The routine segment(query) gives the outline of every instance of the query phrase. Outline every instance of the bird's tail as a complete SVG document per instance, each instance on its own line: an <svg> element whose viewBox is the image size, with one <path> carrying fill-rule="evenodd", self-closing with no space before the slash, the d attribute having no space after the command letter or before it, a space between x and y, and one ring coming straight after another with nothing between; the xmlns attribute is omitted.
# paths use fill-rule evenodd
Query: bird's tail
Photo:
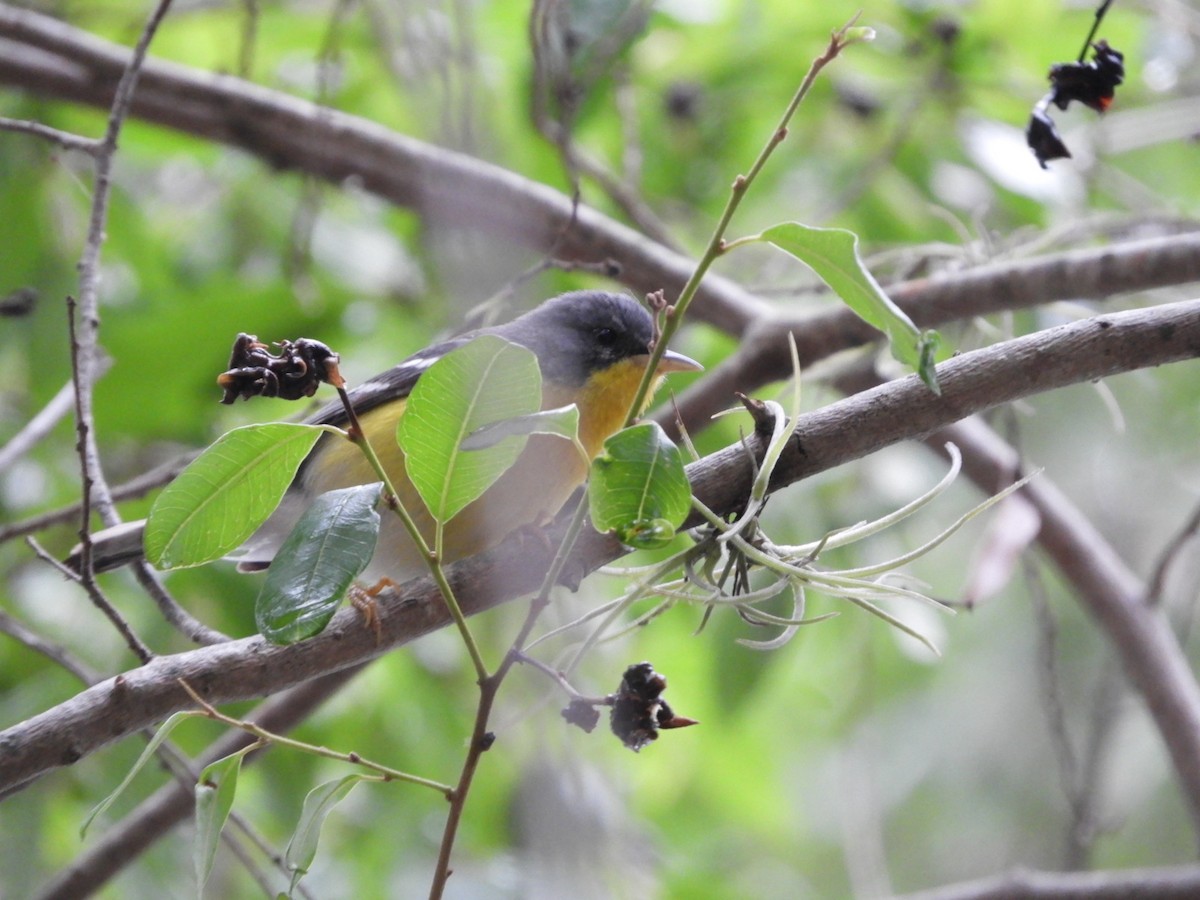
<svg viewBox="0 0 1200 900"><path fill-rule="evenodd" d="M95 533L91 536L93 570L98 573L114 570L144 557L143 538L145 527L145 520L138 520L124 523ZM78 573L82 564L82 545L77 545L64 561L66 565Z"/></svg>

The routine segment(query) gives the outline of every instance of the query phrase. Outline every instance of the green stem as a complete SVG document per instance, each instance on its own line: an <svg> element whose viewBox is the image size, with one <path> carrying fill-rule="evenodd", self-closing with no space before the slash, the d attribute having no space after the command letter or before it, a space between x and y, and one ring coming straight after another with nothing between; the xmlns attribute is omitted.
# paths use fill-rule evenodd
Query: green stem
<svg viewBox="0 0 1200 900"><path fill-rule="evenodd" d="M730 223L744 196L776 148L787 136L789 123L817 77L824 67L834 60L851 41L846 38L848 29L854 24L856 17L832 35L824 52L814 60L776 127L746 174L737 176L733 182L729 197L702 256L665 320L660 337L652 353L627 417L626 425L631 424L646 403L657 369L667 345L676 332L705 275L715 259L742 241L726 243L724 237Z"/></svg>
<svg viewBox="0 0 1200 900"><path fill-rule="evenodd" d="M431 568L476 661L481 693L471 740L458 784L450 797L451 807L444 831L430 894L431 900L441 898L450 874L450 856L469 790L481 756L491 745L493 737L486 728L500 686L511 667L522 658L523 648L540 614L549 601L549 594L558 581L570 553L581 531L586 514L586 505L581 502L572 517L565 535L517 636L495 673L488 675L478 659L464 621L441 573L436 555L431 557ZM728 200L706 249L666 320L627 415L625 425L631 425L647 400L666 346L675 332L703 277L717 257L728 249L723 238L744 194L775 148L786 136L788 123L819 72L845 45L842 39L848 25L832 36L825 54L814 62L775 131L746 175L739 175L735 180Z"/></svg>
<svg viewBox="0 0 1200 900"><path fill-rule="evenodd" d="M183 679L178 680L183 689L201 709L205 716L228 726L240 729L252 735L263 744L274 744L314 755L360 766L379 774L384 780L405 782L434 789L448 798L452 795L453 789L448 785L388 767L365 758L356 753L345 753L317 745L310 744L269 731L252 722L238 719L223 714L208 703Z"/></svg>
<svg viewBox="0 0 1200 900"><path fill-rule="evenodd" d="M482 682L489 674L478 645L475 640L460 606L443 570L440 554L431 549L411 515L403 505L386 471L360 425L357 415L344 388L338 387L338 392L347 414L350 425L347 437L361 449L376 475L384 484L386 504L400 519L406 531L418 548L438 586L448 610L464 641L476 672L477 680Z"/></svg>

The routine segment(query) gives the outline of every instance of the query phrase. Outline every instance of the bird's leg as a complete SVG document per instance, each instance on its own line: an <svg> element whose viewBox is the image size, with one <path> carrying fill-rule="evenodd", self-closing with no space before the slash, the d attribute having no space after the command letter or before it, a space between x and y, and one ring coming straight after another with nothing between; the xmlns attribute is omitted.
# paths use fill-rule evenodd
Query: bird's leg
<svg viewBox="0 0 1200 900"><path fill-rule="evenodd" d="M365 626L374 630L377 644L382 641L382 623L379 616L379 605L377 599L379 593L388 588L397 588L397 584L389 578L384 577L368 588L355 582L350 588L348 594L351 604L362 615Z"/></svg>

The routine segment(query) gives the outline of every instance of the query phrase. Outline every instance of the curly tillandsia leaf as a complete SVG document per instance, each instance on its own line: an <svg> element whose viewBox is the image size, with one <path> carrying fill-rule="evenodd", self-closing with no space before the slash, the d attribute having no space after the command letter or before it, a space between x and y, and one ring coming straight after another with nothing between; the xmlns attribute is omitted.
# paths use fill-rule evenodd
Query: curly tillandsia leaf
<svg viewBox="0 0 1200 900"><path fill-rule="evenodd" d="M737 643L750 649L764 652L778 649L787 644L799 629L806 605L804 588L797 580L793 579L788 582L793 594L792 619L797 620L785 626L779 635L770 640L760 641L743 638L737 639ZM753 607L747 604L738 608L745 620L753 624L765 624Z"/></svg>
<svg viewBox="0 0 1200 900"><path fill-rule="evenodd" d="M954 611L921 590L898 585L899 568L934 549L967 522L1027 483L1028 477L974 507L921 546L887 562L839 571L825 571L814 566L823 549L862 540L912 515L947 489L961 469L961 456L955 446L946 446L951 463L949 471L937 485L901 508L877 520L827 535L821 541L785 548L759 536L752 542L735 533L723 544L730 557L740 557L755 566L774 572L782 581L743 595L735 591L722 597L723 587L711 579L714 561L705 556L704 568L684 566L694 591L690 599L710 606L733 604L747 621L784 626L785 632L770 642L750 642L768 650L781 645L795 633L793 626L812 622L795 613L789 621L762 611L753 605L777 593L784 581L797 590L813 589L856 605L912 637L935 653L939 652L930 639L877 605L878 601L917 601L944 612ZM695 503L715 531L728 533L733 530L712 512ZM676 602L688 599L685 592L662 592Z"/></svg>
<svg viewBox="0 0 1200 900"><path fill-rule="evenodd" d="M908 503L894 511L869 522L863 522L831 532L817 541L799 545L769 545L772 552L784 558L810 557L823 551L836 549L855 543L882 531L909 517L933 501L953 484L961 470L962 456L956 445L948 442L944 447L950 459L950 466L945 476L932 488Z"/></svg>
<svg viewBox="0 0 1200 900"><path fill-rule="evenodd" d="M575 655L572 668L591 647L626 634L681 603L706 607L705 620L714 608L733 606L748 623L783 628L781 633L769 641L740 640L745 646L761 650L776 649L789 641L801 625L812 625L838 614L833 612L811 617L804 616L804 600L809 590L851 603L916 640L936 655L940 652L931 639L878 604L895 602L918 603L952 615L954 610L933 597L898 570L937 547L962 526L1026 484L1028 477L978 504L919 547L888 561L839 571L820 568L817 563L824 551L868 538L916 513L946 491L961 471L961 455L955 445L945 445L951 463L946 474L929 490L885 516L825 535L820 540L795 546L775 545L755 528L746 536L693 498L692 506L704 516L709 526L691 532L700 536L696 545L652 566L641 567L633 573L640 579L623 595L551 633L560 634L592 622L590 632ZM789 617L766 612L758 607L789 588L793 591L793 611ZM750 590L747 574L751 568L773 574L769 583ZM634 604L649 598L657 600L650 610L631 619L623 618ZM683 578L670 577L682 566ZM732 589L726 582L736 572Z"/></svg>
<svg viewBox="0 0 1200 900"><path fill-rule="evenodd" d="M919 547L907 553L883 563L854 569L844 570L842 574L852 577L868 577L896 569L926 554L942 543L969 521L986 511L1023 487L1041 471L1039 470L1029 474L1013 484L983 501L961 516L953 523L936 536Z"/></svg>
<svg viewBox="0 0 1200 900"><path fill-rule="evenodd" d="M753 484L749 502L735 525L719 536L718 541L726 541L734 534L742 533L747 527L756 522L758 515L766 501L772 476L776 465L795 433L801 411L801 370L798 352L794 336L789 332L787 336L793 371L793 391L791 415L786 416L781 405L773 401L763 401L767 411L772 417L772 436L765 451Z"/></svg>
<svg viewBox="0 0 1200 900"><path fill-rule="evenodd" d="M679 551L653 566L643 579L633 584L622 596L592 609L577 619L549 631L527 645L526 650L540 643L573 630L599 618L600 623L577 649L568 665L562 670L565 675L570 674L586 654L628 608L635 603L657 591L657 583L681 566L688 553L692 552L692 548Z"/></svg>
<svg viewBox="0 0 1200 900"><path fill-rule="evenodd" d="M799 618L773 615L755 607L747 606L743 609L740 605L738 609L744 620L751 624L784 627L812 625L841 615L840 611L833 611L814 616L806 616Z"/></svg>
<svg viewBox="0 0 1200 900"><path fill-rule="evenodd" d="M927 636L868 600L848 595L842 595L844 599L885 622L893 628L914 639L936 656L941 657L941 651Z"/></svg>
<svg viewBox="0 0 1200 900"><path fill-rule="evenodd" d="M809 618L804 617L806 602L804 586L794 579L789 582L793 595L793 609L790 619L784 619L766 614L752 607L741 610L747 621L768 625L783 625L783 631L773 639L760 641L743 638L737 639L737 643L750 649L761 651L769 651L778 649L786 645L804 625L816 624L839 615L836 611Z"/></svg>
<svg viewBox="0 0 1200 900"><path fill-rule="evenodd" d="M761 401L772 418L772 436L764 453L763 460L759 467L746 508L739 516L737 522L722 533L718 540L724 542L743 532L746 528L754 524L766 500L771 475L778 460L795 430L796 417L788 418L781 405L774 401Z"/></svg>

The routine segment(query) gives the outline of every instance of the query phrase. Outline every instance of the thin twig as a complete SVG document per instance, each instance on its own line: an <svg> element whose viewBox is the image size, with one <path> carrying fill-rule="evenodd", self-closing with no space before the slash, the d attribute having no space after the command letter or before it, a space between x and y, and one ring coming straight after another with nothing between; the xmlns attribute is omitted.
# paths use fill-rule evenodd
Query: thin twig
<svg viewBox="0 0 1200 900"><path fill-rule="evenodd" d="M252 735L260 741L361 767L370 771L384 781L398 781L430 788L449 797L452 791L450 786L376 763L354 752L342 752L296 740L270 731L253 721L239 719L225 715L203 699L185 679L179 679L178 683L191 699L209 718Z"/></svg>
<svg viewBox="0 0 1200 900"><path fill-rule="evenodd" d="M74 385L68 381L45 406L15 435L0 449L0 472L5 470L35 446L50 433L58 422L69 413L74 405Z"/></svg>
<svg viewBox="0 0 1200 900"><path fill-rule="evenodd" d="M549 678L565 693L574 700L584 700L595 705L600 705L606 703L606 698L588 698L578 692L561 671L555 669L535 657L526 654L522 652L515 652L514 661L524 665L528 665L543 673Z"/></svg>
<svg viewBox="0 0 1200 900"><path fill-rule="evenodd" d="M54 143L65 149L83 152L94 158L101 152L102 145L101 141L57 129L34 121L20 120L0 116L0 131L5 131L28 134Z"/></svg>
<svg viewBox="0 0 1200 900"><path fill-rule="evenodd" d="M115 502L138 498L174 479L187 464L198 455L198 451L191 451L115 487L110 491ZM43 530L79 519L82 503L74 503L0 528L0 543L34 534Z"/></svg>
<svg viewBox="0 0 1200 900"><path fill-rule="evenodd" d="M244 17L240 37L238 53L238 76L245 79L250 79L252 74L256 44L260 19L260 10L258 0L241 0L244 8Z"/></svg>
<svg viewBox="0 0 1200 900"><path fill-rule="evenodd" d="M41 900L76 898L92 894L154 843L171 833L173 827L186 819L194 810L194 777L190 783L171 782L160 788L125 817L97 837L69 866L58 873L41 895ZM265 702L253 714L254 720L267 729L276 733L287 731L303 721L321 703L338 690L363 667L359 666L339 671L300 685ZM256 739L243 731L230 730L206 749L196 760L195 766L200 768L240 750ZM243 765L251 764L262 757L262 750L245 757Z"/></svg>
<svg viewBox="0 0 1200 900"><path fill-rule="evenodd" d="M471 738L458 782L451 798L450 810L444 828L430 894L430 900L440 900L451 873L450 860L468 794L483 753L491 747L495 737L487 729L496 697L505 678L520 656L537 620L549 602L549 595L556 585L582 527L587 505L581 502L573 512L569 524L537 593L531 600L525 619L509 650L495 672L480 681L480 694Z"/></svg>
<svg viewBox="0 0 1200 900"><path fill-rule="evenodd" d="M0 609L0 630L28 648L37 652L62 668L86 685L92 685L99 681L101 676L63 647L47 640L4 611Z"/></svg>
<svg viewBox="0 0 1200 900"><path fill-rule="evenodd" d="M384 486L384 503L400 520L408 535L418 549L432 576L439 587L443 601L463 640L474 667L478 682L484 682L488 676L487 666L456 596L446 577L443 564L435 548L431 549L426 539L407 508L403 504L388 472L384 467L361 425L356 411L345 387L339 384L337 391L348 420L347 436L360 450Z"/></svg>
<svg viewBox="0 0 1200 900"><path fill-rule="evenodd" d="M101 680L101 676L62 647L46 640L5 612L0 610L0 632L7 634L27 647L41 654L69 672L85 684L92 685ZM190 792L196 782L197 774L189 765L185 757L170 741L165 741L155 751L177 782ZM259 868L230 833L226 832L222 837L259 883L266 883ZM274 855L260 834L240 815L232 812L231 820L251 841L264 850L265 855L270 858ZM147 728L143 733L147 740L153 737L153 732Z"/></svg>
<svg viewBox="0 0 1200 900"><path fill-rule="evenodd" d="M135 576L145 591L155 602L166 621L189 640L200 645L212 645L232 640L229 636L204 624L187 612L171 595L163 585L157 573L145 560L138 560L132 567Z"/></svg>
<svg viewBox="0 0 1200 900"><path fill-rule="evenodd" d="M1104 0L1094 13L1094 20L1087 36L1080 51L1077 61L1082 64L1086 57L1087 53L1105 15L1110 7L1112 0Z"/></svg>
<svg viewBox="0 0 1200 900"><path fill-rule="evenodd" d="M1152 898L1156 900L1192 900L1200 894L1200 866L1186 865L1172 867L1129 869L1113 871L1047 872L1019 868L981 879L899 896L898 900L1043 900L1130 900L1134 898Z"/></svg>
<svg viewBox="0 0 1200 900"><path fill-rule="evenodd" d="M1200 531L1200 505L1198 505L1184 524L1163 549L1156 562L1146 586L1144 602L1151 606L1162 603L1165 582L1172 566L1188 544Z"/></svg>
<svg viewBox="0 0 1200 900"><path fill-rule="evenodd" d="M112 527L120 522L102 467L94 429L93 388L100 369L98 348L100 259L111 189L111 174L119 134L130 107L140 71L149 45L172 0L160 0L145 25L115 92L104 137L95 156L95 183L86 241L79 265L79 304L69 297L67 302L79 453L82 481L80 573L82 585L90 597L120 629L128 644L145 664L152 656L116 613L96 584L93 566L90 515L93 504L105 525Z"/></svg>
<svg viewBox="0 0 1200 900"><path fill-rule="evenodd" d="M776 467L773 490L876 452L901 441L922 437L972 414L1039 392L1196 356L1200 347L1200 300L1103 315L961 354L937 367L944 395L935 398L914 375L865 391L800 417L801 446L791 445ZM112 683L102 684L0 732L0 791L16 787L65 762L61 749L68 741L75 759L176 711L185 697L172 680L184 671L193 683L203 682L211 703L262 696L339 667L354 664L448 624L449 615L432 580L424 579L401 590L380 593L382 632L366 632L355 609L337 614L323 633L293 647L273 647L258 637L176 654L123 674L121 699L114 699ZM1053 532L1044 527L1040 539L1120 650L1127 671L1146 699L1200 820L1200 693L1177 643L1152 609L1127 599L1124 590L1142 587L1074 508L1055 493L1043 514L1052 516ZM555 553L529 546L515 553L516 539L490 552L446 568L467 614L474 614L535 590ZM721 516L742 506L751 483L738 442L686 468L695 496ZM583 575L621 555L622 547L610 537L585 532L570 565ZM1044 479L1025 489L1032 499L1048 500ZM758 452L764 447L754 435L747 442ZM561 534L566 515L551 534Z"/></svg>
<svg viewBox="0 0 1200 900"><path fill-rule="evenodd" d="M92 388L98 372L98 353L100 256L111 193L111 174L120 132L129 110L149 45L171 4L171 0L159 0L139 38L115 92L105 133L95 159L95 185L86 241L79 265L80 271L77 331L72 337L73 365L83 478L89 497L107 526L117 525L119 520L100 464L93 423ZM91 578L88 512L85 505L81 536L84 542L85 578Z"/></svg>
<svg viewBox="0 0 1200 900"><path fill-rule="evenodd" d="M69 580L76 582L85 590L93 604L113 625L137 658L144 664L154 658L154 654L138 636L130 625L106 596L94 579L86 580L77 572L60 561L46 550L32 537L26 537L26 543L38 558L49 565Z"/></svg>
<svg viewBox="0 0 1200 900"><path fill-rule="evenodd" d="M821 71L838 57L848 44L847 35L856 17L832 34L824 52L814 59L774 130L745 174L735 177L729 197L704 251L668 313L627 416L626 424L630 424L640 414L656 378L655 373L667 345L679 328L709 269L726 248L725 236L733 217L747 192L778 146L786 139L789 123Z"/></svg>
<svg viewBox="0 0 1200 900"><path fill-rule="evenodd" d="M429 900L440 900L450 874L450 858L467 796L482 754L491 747L494 737L487 729L491 711L502 682L513 665L520 659L524 644L548 601L550 592L557 583L582 528L587 507L582 503L576 509L540 590L531 602L525 621L509 652L495 672L480 681L481 693L472 735L458 785L451 799L451 807L444 830ZM706 252L697 263L656 345L626 419L628 425L640 414L655 378L654 373L671 336L677 328L707 269L722 250L725 231L743 196L777 144L783 140L788 122L824 64L835 58L843 47L844 29L832 36L825 54L813 64L789 106L775 133L745 176L739 175L735 181L730 200L713 234ZM577 177L574 170L575 158L570 150L570 126L560 122L556 135L578 197ZM538 24L547 27L550 6L538 2L530 22L535 46L540 46ZM545 107L535 103L535 118L545 115ZM547 79L552 77L542 68L538 78ZM569 110L564 110L564 118L569 120Z"/></svg>

